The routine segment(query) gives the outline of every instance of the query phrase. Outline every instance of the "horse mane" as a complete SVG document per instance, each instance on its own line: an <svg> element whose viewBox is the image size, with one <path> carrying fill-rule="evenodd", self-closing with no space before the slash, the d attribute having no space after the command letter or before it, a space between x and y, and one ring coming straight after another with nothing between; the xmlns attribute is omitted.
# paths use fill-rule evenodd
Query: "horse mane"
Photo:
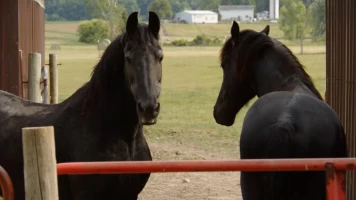
<svg viewBox="0 0 356 200"><path fill-rule="evenodd" d="M239 39L235 45L230 37L224 44L220 54L220 59L221 63L231 60L234 71L238 78L246 78L248 70L247 67L252 65L255 62L261 59L261 56L267 51L275 51L279 53L279 55L283 55L284 59L289 63L288 67L293 67L298 70L296 70L298 78L321 100L323 100L323 98L315 87L310 76L306 72L303 65L300 63L298 58L283 44L277 40L272 38L268 36L263 33L247 29L240 32ZM236 58L237 59L230 59L230 55Z"/></svg>
<svg viewBox="0 0 356 200"><path fill-rule="evenodd" d="M305 66L301 64L298 58L291 52L289 48L288 48L282 43L274 39L273 39L276 45L275 46L276 49L281 52L284 53L292 65L298 69L297 72L298 77L314 94L321 100L323 100L322 96L316 88L311 78L306 72L304 68L305 68Z"/></svg>
<svg viewBox="0 0 356 200"><path fill-rule="evenodd" d="M119 83L115 83L118 85L122 85L121 82L123 82L124 76L124 70L123 72L124 64L124 53L122 41L124 35L119 35L115 40L111 42L102 55L98 63L94 67L91 74L91 79L83 86L85 89L84 97L84 101L82 106L82 110L83 114L88 114L92 113L93 108L99 108L105 106L105 103L103 99L107 99L110 94L109 88L114 86L109 83L115 78ZM118 92L122 91L115 91Z"/></svg>

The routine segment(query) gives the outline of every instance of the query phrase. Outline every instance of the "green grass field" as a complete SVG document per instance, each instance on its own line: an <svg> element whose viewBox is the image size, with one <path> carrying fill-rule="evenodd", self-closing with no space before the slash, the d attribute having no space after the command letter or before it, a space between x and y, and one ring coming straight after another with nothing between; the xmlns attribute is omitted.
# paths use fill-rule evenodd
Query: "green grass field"
<svg viewBox="0 0 356 200"><path fill-rule="evenodd" d="M214 104L219 91L222 78L222 71L219 66L218 56L220 47L178 47L164 46L165 58L163 64L163 77L161 103L162 108L157 125L145 128L149 140L153 141L168 142L172 141L179 142L205 150L224 152L228 153L236 149L243 118L248 107L243 108L237 116L235 125L231 127L221 126L215 123L212 113ZM93 67L99 59L95 45L87 45L79 44L75 32L78 22L66 23L52 23L46 24L46 40L47 54L53 52L48 49L48 44L58 42L62 44L62 50L57 52L61 65L59 69L59 89L61 101L70 95L88 80ZM319 52L325 52L325 46L313 44L305 47L305 51L314 54L296 55L305 66L308 73L310 73L318 89L323 95L325 91L325 54ZM175 24L165 24L166 28L178 36L193 36L198 32L193 27L203 31L208 35L223 35L229 32L229 24L224 24L203 26ZM247 24L242 28L261 29L266 25L260 24L255 25ZM273 25L271 31L271 35L276 34L276 38L282 34L277 26ZM299 46L288 44L292 51L299 52Z"/></svg>

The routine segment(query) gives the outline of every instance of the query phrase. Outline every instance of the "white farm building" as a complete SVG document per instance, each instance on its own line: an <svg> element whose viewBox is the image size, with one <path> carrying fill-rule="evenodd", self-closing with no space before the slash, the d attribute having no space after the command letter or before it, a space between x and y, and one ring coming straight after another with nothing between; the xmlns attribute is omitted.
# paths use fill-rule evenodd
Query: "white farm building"
<svg viewBox="0 0 356 200"><path fill-rule="evenodd" d="M214 12L210 11L202 10L184 10L184 11L176 13L174 19L175 20L179 21L183 21L187 23L218 23L218 14Z"/></svg>
<svg viewBox="0 0 356 200"><path fill-rule="evenodd" d="M220 5L219 8L219 13L221 16L221 20L231 20L242 21L253 20L254 18L254 6L252 5Z"/></svg>
<svg viewBox="0 0 356 200"><path fill-rule="evenodd" d="M269 6L270 10L269 15L270 13L270 19L278 19L279 17L279 0L270 0L270 4Z"/></svg>

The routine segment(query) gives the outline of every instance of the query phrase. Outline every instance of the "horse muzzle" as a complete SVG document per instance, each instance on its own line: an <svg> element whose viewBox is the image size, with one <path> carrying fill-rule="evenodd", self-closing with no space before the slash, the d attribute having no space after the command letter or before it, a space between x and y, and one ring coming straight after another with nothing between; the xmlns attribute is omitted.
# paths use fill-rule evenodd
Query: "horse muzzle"
<svg viewBox="0 0 356 200"><path fill-rule="evenodd" d="M137 107L138 115L139 119L143 125L153 125L157 123L157 118L160 111L160 103L147 103L139 102L137 103Z"/></svg>
<svg viewBox="0 0 356 200"><path fill-rule="evenodd" d="M231 115L229 112L225 111L225 112L220 109L219 109L216 107L214 107L213 114L214 118L216 122L217 123L221 125L228 126L232 126L234 124L235 120L235 115Z"/></svg>

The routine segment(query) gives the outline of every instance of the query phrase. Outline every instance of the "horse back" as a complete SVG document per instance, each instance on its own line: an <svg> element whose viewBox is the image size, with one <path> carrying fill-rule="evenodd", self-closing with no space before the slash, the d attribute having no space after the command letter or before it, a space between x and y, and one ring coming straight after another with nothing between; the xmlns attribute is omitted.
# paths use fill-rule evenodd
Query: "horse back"
<svg viewBox="0 0 356 200"><path fill-rule="evenodd" d="M50 114L50 110L49 108L53 107L53 105L45 104L38 103L27 100L15 95L0 90L0 111L1 115L0 116L2 119L8 117L30 117L37 114L41 115Z"/></svg>
<svg viewBox="0 0 356 200"><path fill-rule="evenodd" d="M324 102L312 96L300 93L284 92L273 92L261 97L250 108L245 117L240 140L240 149L241 159L284 158L314 158L347 157L347 149L345 135L340 121L333 109ZM312 200L321 200L325 199L325 172L241 172L241 183L243 198L249 200L295 200L299 199Z"/></svg>
<svg viewBox="0 0 356 200"><path fill-rule="evenodd" d="M16 156L21 159L22 155L22 145L21 134L23 126L24 127L50 125L51 118L54 118L51 114L54 107L54 105L49 105L32 102L9 93L0 90L0 163L8 159L13 160L17 160L13 158Z"/></svg>
<svg viewBox="0 0 356 200"><path fill-rule="evenodd" d="M341 122L335 111L328 105L324 102L312 96L300 93L286 92L282 91L267 94L258 99L250 108L245 117L241 137L241 146L250 142L256 143L258 140L262 146L269 148L270 144L264 141L269 141L284 140L285 143L289 142L288 148L294 148L294 157L332 157L338 155L332 155L338 147L336 143L343 146L345 136L343 130ZM287 157L291 157L291 151ZM273 140L270 138L277 137Z"/></svg>

